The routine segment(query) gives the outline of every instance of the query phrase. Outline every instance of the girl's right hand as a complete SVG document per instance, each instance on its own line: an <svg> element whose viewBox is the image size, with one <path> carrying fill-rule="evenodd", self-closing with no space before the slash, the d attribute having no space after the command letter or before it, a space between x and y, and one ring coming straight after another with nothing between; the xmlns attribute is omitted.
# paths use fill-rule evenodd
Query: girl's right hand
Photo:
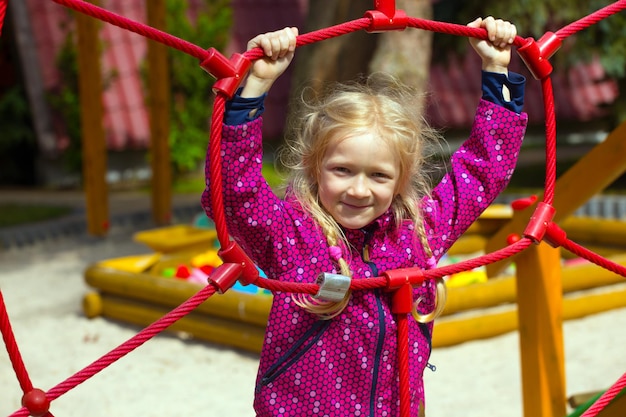
<svg viewBox="0 0 626 417"><path fill-rule="evenodd" d="M482 59L482 69L486 71L508 74L507 68L511 59L511 47L517 34L516 26L509 22L489 16L483 19L480 17L466 26L477 28L484 28L487 32L488 36L488 40L480 40L473 38L469 39L470 43Z"/></svg>
<svg viewBox="0 0 626 417"><path fill-rule="evenodd" d="M260 47L264 53L264 58L260 58L253 62L252 66L241 95L243 97L257 97L267 92L278 77L287 69L293 58L296 47L296 38L298 34L298 29L294 27L288 27L281 30L258 35L249 41L247 45L248 50Z"/></svg>

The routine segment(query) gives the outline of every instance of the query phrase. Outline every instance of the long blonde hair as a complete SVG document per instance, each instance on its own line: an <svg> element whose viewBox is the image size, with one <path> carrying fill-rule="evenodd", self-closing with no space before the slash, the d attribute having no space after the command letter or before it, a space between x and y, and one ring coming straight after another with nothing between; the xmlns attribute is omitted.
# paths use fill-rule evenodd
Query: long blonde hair
<svg viewBox="0 0 626 417"><path fill-rule="evenodd" d="M291 134L279 152L279 162L288 172L290 191L318 223L330 246L342 248L342 258L336 259L341 275L352 276L348 262L343 256L349 255L349 244L341 227L320 203L318 196L318 180L321 170L321 164L328 146L335 140L359 133L374 132L389 144L397 162L400 174L397 195L392 201L391 208L398 229L406 219L415 224L415 233L429 258L433 255L427 241L420 204L423 197L431 193L430 176L425 164L431 145L442 142L440 135L428 125L422 116L423 97L412 88L385 74L375 73L366 78L349 83L334 83L322 94L304 98L311 90L304 89L301 113L292 117ZM300 295L293 298L297 304L323 318L331 318L341 313L350 300L349 292L341 302L329 302ZM445 304L446 292L443 280L438 280L435 307L431 313L422 315L414 311L414 315L418 321L430 321L440 314Z"/></svg>

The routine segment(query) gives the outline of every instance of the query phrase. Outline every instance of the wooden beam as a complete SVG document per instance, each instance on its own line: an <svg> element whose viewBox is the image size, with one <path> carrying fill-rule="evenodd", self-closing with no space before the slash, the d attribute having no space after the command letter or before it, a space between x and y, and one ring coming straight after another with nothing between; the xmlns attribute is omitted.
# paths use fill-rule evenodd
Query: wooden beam
<svg viewBox="0 0 626 417"><path fill-rule="evenodd" d="M100 54L99 25L97 21L81 13L76 13L76 19L78 42L79 89L80 94L81 116L83 181L86 198L86 208L88 227L88 232L93 235L102 236L106 234L109 226L108 213L108 191L106 181L107 151L105 133L102 121L104 113L102 101L102 78L100 64Z"/></svg>
<svg viewBox="0 0 626 417"><path fill-rule="evenodd" d="M150 117L151 140L152 198L152 212L154 222L158 225L170 224L172 218L172 176L169 144L170 124L170 91L169 72L167 56L167 46L148 39L148 86ZM165 0L146 0L148 24L160 30L165 30L166 22Z"/></svg>
<svg viewBox="0 0 626 417"><path fill-rule="evenodd" d="M563 316L563 308L560 257L560 250L551 247L545 243L530 247L517 256L517 292L524 416L529 417L561 417L566 415L566 397L563 334L562 326Z"/></svg>

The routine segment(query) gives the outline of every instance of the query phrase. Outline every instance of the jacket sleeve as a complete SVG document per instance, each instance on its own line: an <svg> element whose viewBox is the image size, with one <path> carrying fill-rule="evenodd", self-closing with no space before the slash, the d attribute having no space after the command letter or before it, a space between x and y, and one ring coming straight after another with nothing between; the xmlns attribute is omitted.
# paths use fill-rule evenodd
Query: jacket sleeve
<svg viewBox="0 0 626 417"><path fill-rule="evenodd" d="M449 170L442 180L433 190L432 195L424 199L422 208L430 247L436 257L440 258L507 186L515 167L527 124L527 117L525 113L518 114L482 99L477 109L472 129L469 137L451 157Z"/></svg>
<svg viewBox="0 0 626 417"><path fill-rule="evenodd" d="M253 121L235 126L223 125L221 149L223 182L222 189L226 223L230 235L262 270L271 277L279 273L277 264L282 271L293 267L289 255L289 244L284 243L286 239L295 240L300 213L289 204L277 196L261 174L263 156L262 151L262 117ZM210 179L211 155L207 155L205 168L206 186L202 196L202 205L208 217L215 218L210 195L210 189L216 185Z"/></svg>

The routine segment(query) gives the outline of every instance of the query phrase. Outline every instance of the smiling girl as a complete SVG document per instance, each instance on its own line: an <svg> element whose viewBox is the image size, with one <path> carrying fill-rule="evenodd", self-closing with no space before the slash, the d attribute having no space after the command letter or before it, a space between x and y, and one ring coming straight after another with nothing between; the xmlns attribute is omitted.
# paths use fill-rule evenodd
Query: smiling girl
<svg viewBox="0 0 626 417"><path fill-rule="evenodd" d="M262 47L266 58L255 61L242 90L227 104L222 142L224 202L229 233L270 278L292 282L314 283L321 272L341 274L356 280L366 280L388 270L411 267L431 268L506 186L513 172L528 119L522 111L525 80L519 74L509 73L510 47L516 35L515 25L490 17L472 22L469 26L486 28L489 40L470 40L482 60L483 93L469 138L452 156L449 171L432 190L423 164L426 145L440 139L427 125L415 104L416 92L388 76L373 75L361 82L335 85L319 99L305 105L297 127L280 156L290 175L284 199L275 195L262 176L262 115L264 96L293 59L297 33L294 27L260 35L249 41L248 48ZM254 405L257 416L398 416L399 398L396 339L397 325L390 308L392 294L379 290L349 292L338 302L278 292L274 295L259 366ZM446 295L442 282L427 281L413 290L415 320L411 320L409 331L411 415L424 415L423 373L430 355L434 317L442 310ZM207 187L202 200L207 214L211 217L209 163L207 158Z"/></svg>

